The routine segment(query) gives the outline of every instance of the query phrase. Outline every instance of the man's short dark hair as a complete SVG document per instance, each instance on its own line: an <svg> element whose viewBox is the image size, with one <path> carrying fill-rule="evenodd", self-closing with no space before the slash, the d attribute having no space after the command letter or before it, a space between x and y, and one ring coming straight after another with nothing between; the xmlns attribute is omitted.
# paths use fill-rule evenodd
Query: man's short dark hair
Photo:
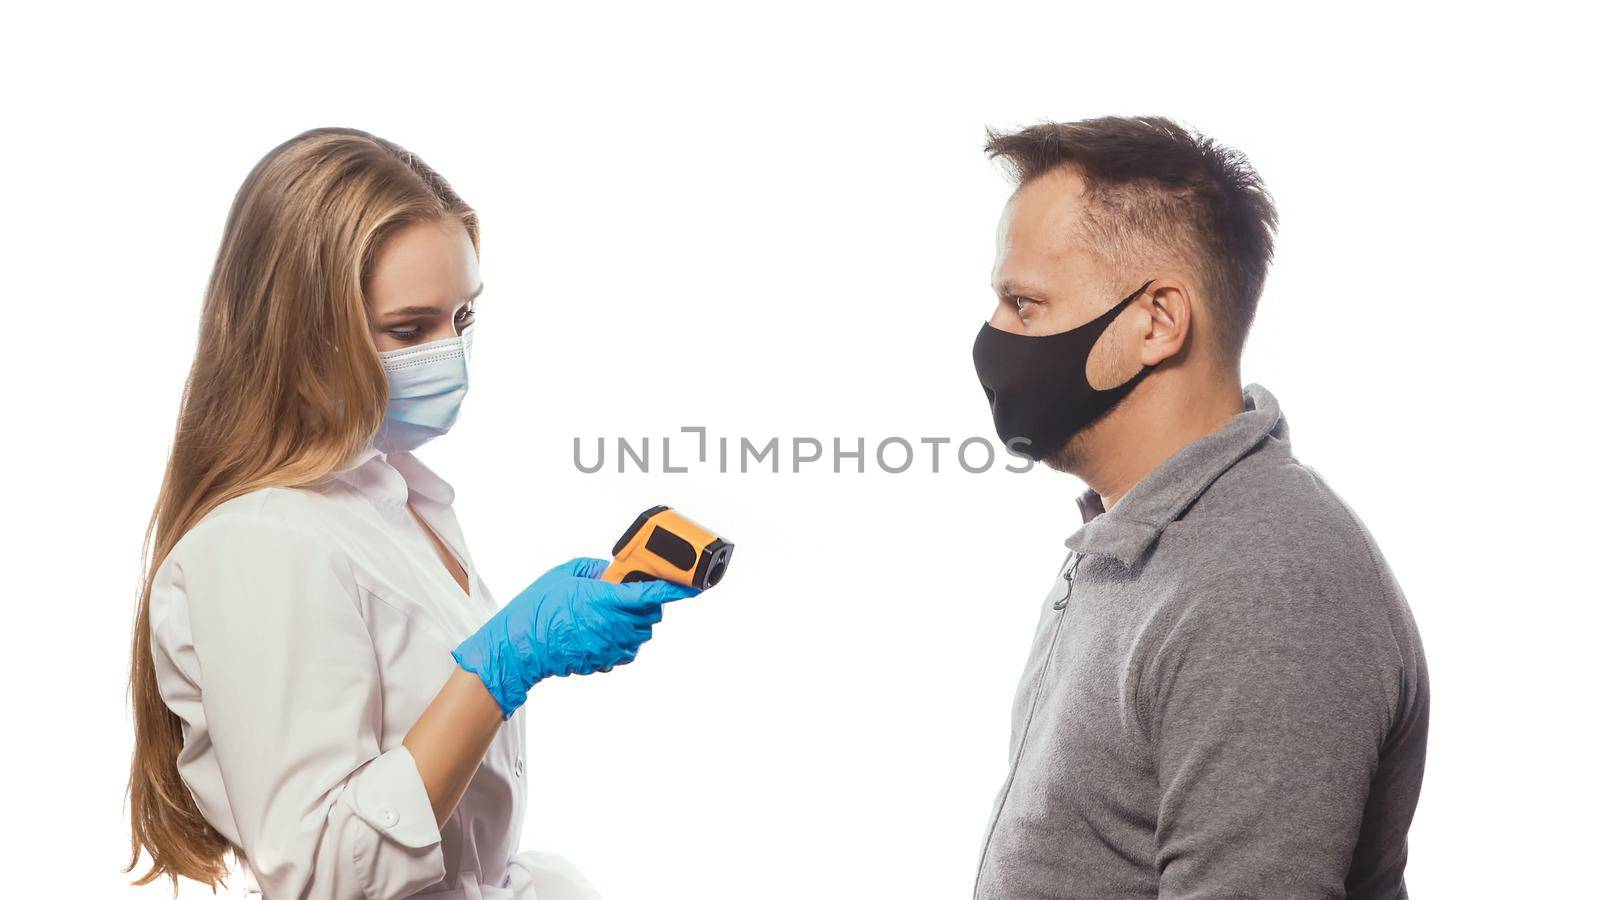
<svg viewBox="0 0 1600 900"><path fill-rule="evenodd" d="M1006 133L988 129L987 155L1004 163L1019 187L1049 171L1068 166L1086 182L1085 207L1077 235L1089 250L1099 252L1111 268L1142 278L1142 266L1185 261L1202 281L1201 288L1219 326L1215 344L1225 359L1237 361L1254 316L1271 259L1278 218L1273 199L1244 155L1159 116L1120 117L1109 116L1064 123L1046 122Z"/></svg>

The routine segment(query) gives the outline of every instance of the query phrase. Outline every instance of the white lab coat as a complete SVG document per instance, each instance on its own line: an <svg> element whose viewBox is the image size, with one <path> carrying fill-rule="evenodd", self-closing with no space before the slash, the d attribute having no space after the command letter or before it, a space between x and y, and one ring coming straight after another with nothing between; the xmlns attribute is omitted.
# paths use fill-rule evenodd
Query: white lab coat
<svg viewBox="0 0 1600 900"><path fill-rule="evenodd" d="M408 451L385 455L371 448L355 464L313 488L261 488L214 508L182 537L154 575L149 611L155 668L162 699L182 719L184 743L177 768L208 822L246 853L245 889L260 889L268 900L307 898L400 898L420 893L435 900L514 900L597 897L591 885L558 854L517 850L527 795L525 712L520 709L501 727L450 819L439 829L414 760L400 741L456 667L450 652L499 608L478 576L452 508L453 488ZM471 592L465 594L443 566L431 541L406 509L407 498L467 571Z"/></svg>

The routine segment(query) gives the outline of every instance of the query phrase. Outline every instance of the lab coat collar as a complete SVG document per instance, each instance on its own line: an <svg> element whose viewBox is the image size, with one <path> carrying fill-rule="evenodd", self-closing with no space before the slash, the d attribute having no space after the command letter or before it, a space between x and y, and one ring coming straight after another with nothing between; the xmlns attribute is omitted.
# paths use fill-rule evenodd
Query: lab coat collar
<svg viewBox="0 0 1600 900"><path fill-rule="evenodd" d="M1231 417L1219 430L1191 441L1138 481L1108 512L1099 494L1090 488L1076 499L1084 524L1065 541L1067 547L1081 554L1106 554L1132 568L1171 522L1177 519L1220 475L1270 437L1288 449L1288 426L1275 397L1258 383L1244 387L1244 410Z"/></svg>
<svg viewBox="0 0 1600 900"><path fill-rule="evenodd" d="M450 506L453 502L455 493L451 485L409 451L401 451L387 455L387 461L404 476L411 490L424 496L443 506Z"/></svg>
<svg viewBox="0 0 1600 900"><path fill-rule="evenodd" d="M390 505L403 506L408 502L410 493L416 493L445 507L453 503L455 492L450 484L409 451L398 451L385 454L369 443L343 467L330 476L344 482L359 491Z"/></svg>

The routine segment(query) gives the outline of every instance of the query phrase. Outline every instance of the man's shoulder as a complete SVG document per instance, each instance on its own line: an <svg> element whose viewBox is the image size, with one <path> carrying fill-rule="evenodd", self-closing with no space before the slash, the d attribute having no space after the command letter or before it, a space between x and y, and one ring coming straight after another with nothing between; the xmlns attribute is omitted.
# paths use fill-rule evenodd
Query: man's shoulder
<svg viewBox="0 0 1600 900"><path fill-rule="evenodd" d="M1295 659L1300 650L1315 646L1340 658L1354 673L1367 664L1389 676L1393 690L1425 680L1420 637L1403 591L1371 533L1349 503L1314 469L1280 448L1245 459L1218 478L1162 536L1158 545L1175 567L1166 573L1171 582L1144 642L1152 647L1184 644L1179 638L1212 641L1239 634L1256 650L1275 644Z"/></svg>
<svg viewBox="0 0 1600 900"><path fill-rule="evenodd" d="M1230 603L1316 606L1320 616L1393 623L1393 614L1405 607L1403 594L1372 534L1348 502L1315 469L1281 449L1251 455L1218 478L1171 528L1186 550L1185 594L1198 601L1213 595Z"/></svg>
<svg viewBox="0 0 1600 900"><path fill-rule="evenodd" d="M1218 478L1196 501L1180 521L1208 537L1206 542L1239 556L1242 561L1298 561L1306 566L1333 565L1344 571L1365 559L1382 558L1373 536L1352 507L1318 471L1286 451L1251 455Z"/></svg>

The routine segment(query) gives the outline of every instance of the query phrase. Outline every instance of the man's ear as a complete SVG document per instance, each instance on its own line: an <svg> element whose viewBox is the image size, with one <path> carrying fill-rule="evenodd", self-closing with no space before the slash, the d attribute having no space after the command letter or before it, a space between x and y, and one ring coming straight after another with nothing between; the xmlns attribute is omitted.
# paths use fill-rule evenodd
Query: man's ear
<svg viewBox="0 0 1600 900"><path fill-rule="evenodd" d="M1139 346L1139 359L1143 365L1152 366L1182 353L1188 341L1193 322L1193 304L1187 289L1181 282L1159 279L1135 302L1148 314L1144 321L1148 323Z"/></svg>

